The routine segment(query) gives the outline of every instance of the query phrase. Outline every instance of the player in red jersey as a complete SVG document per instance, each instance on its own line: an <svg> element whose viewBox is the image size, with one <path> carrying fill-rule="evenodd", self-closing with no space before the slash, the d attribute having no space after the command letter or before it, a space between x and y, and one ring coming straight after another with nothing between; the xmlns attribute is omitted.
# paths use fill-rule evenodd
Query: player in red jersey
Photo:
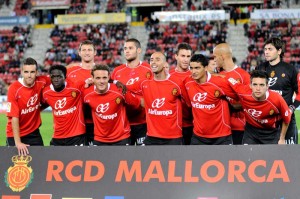
<svg viewBox="0 0 300 199"><path fill-rule="evenodd" d="M194 133L191 140L191 145L227 145L232 144L232 139L230 121L230 115L228 103L225 96L229 96L236 99L237 97L224 78L216 76L212 76L207 70L208 61L206 57L200 54L196 54L191 57L190 68L192 76L185 79L184 83L188 96L183 97L190 100L186 100L192 108L194 120Z"/></svg>
<svg viewBox="0 0 300 199"><path fill-rule="evenodd" d="M192 49L190 45L186 43L180 43L177 47L175 58L177 62L177 64L175 68L170 70L169 74L174 78L178 79L178 81L183 81L187 77L191 75L191 73L189 69L190 60L192 55ZM186 145L190 145L193 132L193 119L192 112L191 108L187 106L187 105L183 100L182 102L182 108L183 112L182 114L183 120L182 125L183 143Z"/></svg>
<svg viewBox="0 0 300 199"><path fill-rule="evenodd" d="M138 97L142 97L142 94L140 92L140 83L145 80L152 78L152 73L149 64L145 62L140 62L140 55L142 51L140 42L136 39L133 38L126 40L124 47L124 52L125 58L127 62L115 68L111 76L114 81L116 80L126 85L127 89L138 96ZM146 121L145 112L144 108L140 107L137 110L132 107L127 105L126 108L127 115L130 123L131 129L131 145L142 145L146 135L147 129Z"/></svg>
<svg viewBox="0 0 300 199"><path fill-rule="evenodd" d="M221 70L220 74L224 74L225 75L229 78L229 77L233 78L243 84L248 86L250 83L250 77L249 73L244 70L236 65L233 61L232 56L232 51L230 46L226 43L221 43L216 46L213 51L214 58L216 63L217 67L221 69ZM232 130L232 134L233 144L237 145L242 143L244 133L245 123L245 116L243 111L239 102L232 99L228 98L228 100L230 103L231 119L230 121Z"/></svg>
<svg viewBox="0 0 300 199"><path fill-rule="evenodd" d="M147 129L147 135L144 144L147 145L182 145L182 106L181 102L182 86L175 80L171 79L170 75L166 74L165 69L168 65L166 61L166 57L160 52L156 52L151 55L150 64L152 71L154 75L154 79L150 80L144 80L141 84L141 89L143 94L145 111L146 111Z"/></svg>
<svg viewBox="0 0 300 199"><path fill-rule="evenodd" d="M67 70L64 66L60 65L54 65L50 67L49 72L51 80L51 85L46 87L43 91L43 102L46 103L52 107L53 116L54 120L54 133L50 145L59 146L79 146L84 144L85 138L85 128L83 111L82 94L81 89L82 91L83 83L81 86L70 81L67 82L65 81Z"/></svg>
<svg viewBox="0 0 300 199"><path fill-rule="evenodd" d="M27 146L31 146L36 145L43 146L43 142L42 138L40 134L39 128L41 124L40 109L40 102L43 88L50 83L46 78L41 77L37 77L37 62L31 58L26 58L21 67L21 71L22 79L11 84L8 91L8 100L7 113L8 121L6 130L7 140L7 146L16 146L18 150L19 155L27 155L29 152Z"/></svg>
<svg viewBox="0 0 300 199"><path fill-rule="evenodd" d="M84 40L86 41L81 42L79 46L78 53L81 58L81 63L74 64L70 66L67 66L67 80L70 80L76 83L82 84L86 82L90 77L91 79L91 70L95 64L94 59L96 55L96 48L93 42L88 40ZM84 106L84 114L86 129L86 138L87 140L85 144L88 145L92 145L92 143L94 135L94 125L92 119L91 111L89 106Z"/></svg>
<svg viewBox="0 0 300 199"><path fill-rule="evenodd" d="M93 119L95 127L94 132L94 138L93 145L130 145L130 128L126 113L125 107L125 103L129 104L135 108L137 108L140 106L141 100L134 96L129 90L124 96L118 89L116 85L109 83L110 76L109 67L105 65L95 65L92 71L92 77L95 85L90 87L84 91L84 103L88 104L91 107Z"/></svg>
<svg viewBox="0 0 300 199"><path fill-rule="evenodd" d="M251 82L250 87L242 84L237 81L233 78L228 79L232 87L237 93L245 113L246 121L245 131L243 141L244 144L285 144L285 135L287 131L291 118L292 113L287 104L281 95L274 91L267 89L269 88L268 81L268 75L265 71L255 70L251 74ZM280 129L280 122L282 123L281 130Z"/></svg>

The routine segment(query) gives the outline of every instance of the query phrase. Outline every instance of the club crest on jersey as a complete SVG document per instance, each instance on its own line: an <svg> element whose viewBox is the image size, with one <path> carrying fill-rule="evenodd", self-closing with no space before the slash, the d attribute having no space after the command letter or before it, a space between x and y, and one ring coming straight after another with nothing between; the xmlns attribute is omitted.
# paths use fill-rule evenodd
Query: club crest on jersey
<svg viewBox="0 0 300 199"><path fill-rule="evenodd" d="M218 90L216 90L214 94L214 95L217 99L220 95L220 91Z"/></svg>
<svg viewBox="0 0 300 199"><path fill-rule="evenodd" d="M270 73L270 77L272 77L272 79L275 75L275 71L273 71Z"/></svg>
<svg viewBox="0 0 300 199"><path fill-rule="evenodd" d="M120 104L121 100L120 96L119 98L118 96L115 101L117 103L115 104Z"/></svg>
<svg viewBox="0 0 300 199"><path fill-rule="evenodd" d="M274 110L272 108L269 113L271 115L275 114L274 113Z"/></svg>
<svg viewBox="0 0 300 199"><path fill-rule="evenodd" d="M146 78L149 79L150 79L151 75L151 72L147 72L146 74Z"/></svg>
<svg viewBox="0 0 300 199"><path fill-rule="evenodd" d="M282 73L281 77L282 75L283 79L285 77L285 73Z"/></svg>
<svg viewBox="0 0 300 199"><path fill-rule="evenodd" d="M17 156L17 155L12 157L12 161L14 164L14 166L9 167L5 174L5 182L8 188L9 187L12 191L16 192L20 192L29 186L29 185L32 181L34 174L31 167L28 166L28 164L32 159L32 157L28 155L29 156Z"/></svg>
<svg viewBox="0 0 300 199"><path fill-rule="evenodd" d="M241 79L239 78L235 80L239 83L241 83Z"/></svg>
<svg viewBox="0 0 300 199"><path fill-rule="evenodd" d="M78 94L74 91L72 91L71 95L74 99L77 95Z"/></svg>
<svg viewBox="0 0 300 199"><path fill-rule="evenodd" d="M172 91L172 95L176 96L178 93L178 89L176 88L175 87Z"/></svg>

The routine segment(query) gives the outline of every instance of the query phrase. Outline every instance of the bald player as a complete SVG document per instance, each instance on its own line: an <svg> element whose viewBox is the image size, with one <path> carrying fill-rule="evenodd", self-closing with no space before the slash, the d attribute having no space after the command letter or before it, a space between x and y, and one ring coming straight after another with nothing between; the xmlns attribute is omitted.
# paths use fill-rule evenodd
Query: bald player
<svg viewBox="0 0 300 199"><path fill-rule="evenodd" d="M216 46L213 51L214 60L216 64L220 71L221 70L220 74L226 75L227 78L232 78L236 81L241 83L245 85L249 85L250 83L250 75L244 70L238 66L233 62L232 55L232 50L229 44L227 43L221 43ZM227 97L227 98L230 103L230 108L231 114L230 112L231 117L230 121L232 130L232 134L233 144L237 145L238 144L242 144L243 137L244 133L245 123L245 116L239 102L234 100L229 97Z"/></svg>

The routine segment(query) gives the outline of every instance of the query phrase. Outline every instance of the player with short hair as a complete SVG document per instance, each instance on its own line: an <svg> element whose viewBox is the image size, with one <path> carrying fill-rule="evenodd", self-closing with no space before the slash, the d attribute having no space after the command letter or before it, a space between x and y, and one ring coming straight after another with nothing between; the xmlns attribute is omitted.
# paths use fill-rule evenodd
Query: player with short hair
<svg viewBox="0 0 300 199"><path fill-rule="evenodd" d="M152 78L152 73L149 64L145 62L140 62L140 56L142 51L140 42L136 38L131 38L126 40L124 46L124 54L126 61L126 63L116 67L113 71L111 77L113 80L118 81L126 85L127 89L136 95L136 96L141 98L143 96L140 92L140 83L145 80ZM130 106L126 104L126 110L128 118L130 123L131 129L131 145L142 145L144 141L146 135L147 129L145 112L144 108L140 107L137 110Z"/></svg>
<svg viewBox="0 0 300 199"><path fill-rule="evenodd" d="M175 57L177 63L175 68L171 69L169 73L172 77L177 79L177 81L182 81L186 78L191 75L191 73L189 69L190 61L192 54L192 48L189 44L185 43L179 43L177 47ZM193 119L192 112L191 108L187 106L187 105L183 100L182 102L182 109L183 113L182 114L183 120L182 125L183 143L186 145L190 145L193 132Z"/></svg>
<svg viewBox="0 0 300 199"><path fill-rule="evenodd" d="M181 102L182 86L181 87L182 82L176 82L177 80L172 79L170 75L166 73L165 69L168 65L166 58L164 54L160 52L156 52L151 55L150 62L150 66L154 76L154 79L148 80L144 80L141 84L141 89L143 94L145 111L146 111L147 129L148 129L146 138L144 142L145 145L182 145L182 106Z"/></svg>
<svg viewBox="0 0 300 199"><path fill-rule="evenodd" d="M88 104L91 108L94 125L94 138L93 145L130 145L130 128L128 120L126 115L125 104L129 104L136 109L140 106L141 102L142 101L129 91L124 95L119 90L116 85L109 83L110 75L109 67L105 65L95 65L91 72L94 85L90 87L84 91L84 103Z"/></svg>
<svg viewBox="0 0 300 199"><path fill-rule="evenodd" d="M251 74L251 82L250 87L242 84L237 81L233 78L228 78L230 85L235 91L238 95L244 111L245 113L246 123L244 136L243 140L243 144L285 144L285 135L288 128L289 123L291 119L291 112L287 104L281 95L273 90L269 90L268 80L268 75L265 71L255 70ZM281 122L281 129L280 131L279 124Z"/></svg>
<svg viewBox="0 0 300 199"><path fill-rule="evenodd" d="M232 49L228 43L221 43L216 46L213 51L214 59L218 68L220 68L220 74L225 75L229 78L229 77L233 78L241 83L245 85L249 85L250 83L250 77L249 73L244 70L236 65L233 61L232 53ZM243 137L244 133L245 123L245 118L244 113L239 102L228 97L227 98L230 103L230 114L231 116L230 121L232 132L232 134L233 144L238 145L242 144Z"/></svg>
<svg viewBox="0 0 300 199"><path fill-rule="evenodd" d="M86 82L90 77L91 79L91 70L95 64L94 59L97 53L96 48L93 42L89 40L85 40L80 43L78 51L78 55L82 58L80 63L76 63L72 65L67 66L67 80L70 80L76 83L82 84ZM89 107L88 106L84 106L84 114L86 129L86 141L85 145L92 145L92 143L94 135L94 125L92 120L91 111Z"/></svg>
<svg viewBox="0 0 300 199"><path fill-rule="evenodd" d="M33 145L43 146L43 141L40 133L39 128L41 124L40 109L40 102L43 88L51 82L45 77L38 77L37 67L38 67L36 60L32 58L26 58L22 64L21 68L21 72L22 78L15 82L10 85L7 96L8 100L7 113L8 120L6 129L7 143L8 146L16 146L18 150L19 155L27 155L29 152L27 146L35 146Z"/></svg>
<svg viewBox="0 0 300 199"><path fill-rule="evenodd" d="M230 121L230 115L228 103L225 96L229 96L235 99L238 98L223 77L213 76L207 71L208 61L204 55L196 54L192 56L190 63L191 77L184 79L184 85L188 94L184 97L188 103L192 108L194 126L193 135L191 141L191 145L227 145L232 144L232 139Z"/></svg>
<svg viewBox="0 0 300 199"><path fill-rule="evenodd" d="M298 84L299 81L297 77L298 73L297 69L294 66L287 63L282 60L285 51L284 47L284 41L278 38L270 38L265 42L264 47L264 53L266 61L255 69L259 70L263 70L267 72L269 76L269 88L279 93L284 99L290 108L293 112L289 126L286 135L285 139L287 144L298 144L298 133L294 111L300 104L300 94ZM293 100L294 93L296 93L296 97L294 101Z"/></svg>
<svg viewBox="0 0 300 199"><path fill-rule="evenodd" d="M85 140L85 128L83 111L82 94L83 85L76 84L71 81L66 81L66 76L67 70L64 66L60 65L54 65L50 67L49 72L52 84L43 90L43 102L46 103L52 107L53 116L54 122L54 133L51 140L50 145L59 146L79 146L84 144Z"/></svg>

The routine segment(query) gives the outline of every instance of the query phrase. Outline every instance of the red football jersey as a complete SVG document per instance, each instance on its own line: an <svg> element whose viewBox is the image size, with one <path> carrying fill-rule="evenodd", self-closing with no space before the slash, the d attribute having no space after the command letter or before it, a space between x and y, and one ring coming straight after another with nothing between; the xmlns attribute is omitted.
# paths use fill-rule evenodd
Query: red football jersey
<svg viewBox="0 0 300 199"><path fill-rule="evenodd" d="M144 62L140 62L139 66L135 67L136 68L131 68L126 64L121 65L115 68L113 72L112 71L111 79L120 81L122 83L126 85L127 89L138 96L138 97L142 97L140 86L141 82L142 82L147 79L152 79L152 72L148 63ZM130 125L135 125L142 124L146 123L145 116L145 109L141 107L140 106L137 110L133 109L133 107L126 105L126 110Z"/></svg>
<svg viewBox="0 0 300 199"><path fill-rule="evenodd" d="M43 88L50 83L49 78L42 76L36 78L35 84L31 87L26 87L23 83L23 79L17 81L10 85L7 96L8 98L7 113L8 121L6 131L8 137L13 137L12 123L11 122L12 117L16 117L19 118L20 138L31 133L35 130L41 125L40 108L41 97Z"/></svg>
<svg viewBox="0 0 300 199"><path fill-rule="evenodd" d="M61 139L62 138L67 138L76 136L81 135L85 133L85 129L84 118L82 107L83 106L82 99L82 94L81 90L83 88L72 82L66 82L66 86L62 91L58 92L55 91L52 85L45 88L43 92L43 102L47 103L48 105L52 107L53 118L54 122L54 131L53 138Z"/></svg>
<svg viewBox="0 0 300 199"><path fill-rule="evenodd" d="M285 123L289 123L291 119L291 112L288 106L282 96L276 92L269 89L266 94L266 99L263 101L257 101L252 95L252 90L249 86L246 86L237 82L233 79L229 78L229 82L233 89L237 92L245 114L246 121L253 126L257 128L266 129L271 129L276 128L276 123L282 119Z"/></svg>
<svg viewBox="0 0 300 199"><path fill-rule="evenodd" d="M170 78L166 80L146 80L141 83L141 87L143 94L145 105L146 116L147 126L147 135L153 137L171 139L178 138L182 137L182 104L180 98L182 92L181 85L172 81Z"/></svg>
<svg viewBox="0 0 300 199"><path fill-rule="evenodd" d="M207 73L207 82L199 84L194 80L190 77L185 79L184 83L192 109L194 120L194 133L198 136L206 138L215 138L227 136L231 134L230 117L230 113L228 103L224 97L228 96L236 99L237 97L224 78L213 76Z"/></svg>
<svg viewBox="0 0 300 199"><path fill-rule="evenodd" d="M74 82L80 82L80 84L84 83L86 79L91 78L91 70L89 69L84 69L80 66L73 66L75 67L68 68L67 71L67 77L68 79L73 81Z"/></svg>
<svg viewBox="0 0 300 199"><path fill-rule="evenodd" d="M75 66L67 69L67 80L69 80L75 82L79 84L85 84L85 82L87 79L92 77L91 74L91 70L89 69L84 69L79 65L80 66ZM90 108L88 106L84 106L84 113L85 123L93 123L91 112Z"/></svg>
<svg viewBox="0 0 300 199"><path fill-rule="evenodd" d="M109 88L107 92L102 94L96 92L94 87L90 87L84 91L84 103L86 103L91 107L94 124L94 140L102 142L110 143L119 141L128 138L130 135L130 128L126 113L125 106L125 102L136 108L140 105L140 100L135 95L128 91L124 97L122 94L114 84L109 84Z"/></svg>
<svg viewBox="0 0 300 199"><path fill-rule="evenodd" d="M185 127L193 126L193 122L192 109L189 107L187 105L185 101L182 101L182 111L183 111L182 115L183 119L182 126ZM191 75L191 71L189 70L185 72L180 72L174 69L171 69L169 73L171 76L173 78L183 82L185 79Z"/></svg>
<svg viewBox="0 0 300 199"><path fill-rule="evenodd" d="M249 73L242 69L237 66L235 66L235 68L233 70L229 71L223 71L219 73L222 74L226 75L227 78L233 78L237 81L245 85L250 85L250 77ZM238 111L231 113L231 119L230 121L232 130L243 131L244 131L245 123L245 116L243 110L239 111ZM238 101L231 99L228 101L232 104L236 104L239 103Z"/></svg>

